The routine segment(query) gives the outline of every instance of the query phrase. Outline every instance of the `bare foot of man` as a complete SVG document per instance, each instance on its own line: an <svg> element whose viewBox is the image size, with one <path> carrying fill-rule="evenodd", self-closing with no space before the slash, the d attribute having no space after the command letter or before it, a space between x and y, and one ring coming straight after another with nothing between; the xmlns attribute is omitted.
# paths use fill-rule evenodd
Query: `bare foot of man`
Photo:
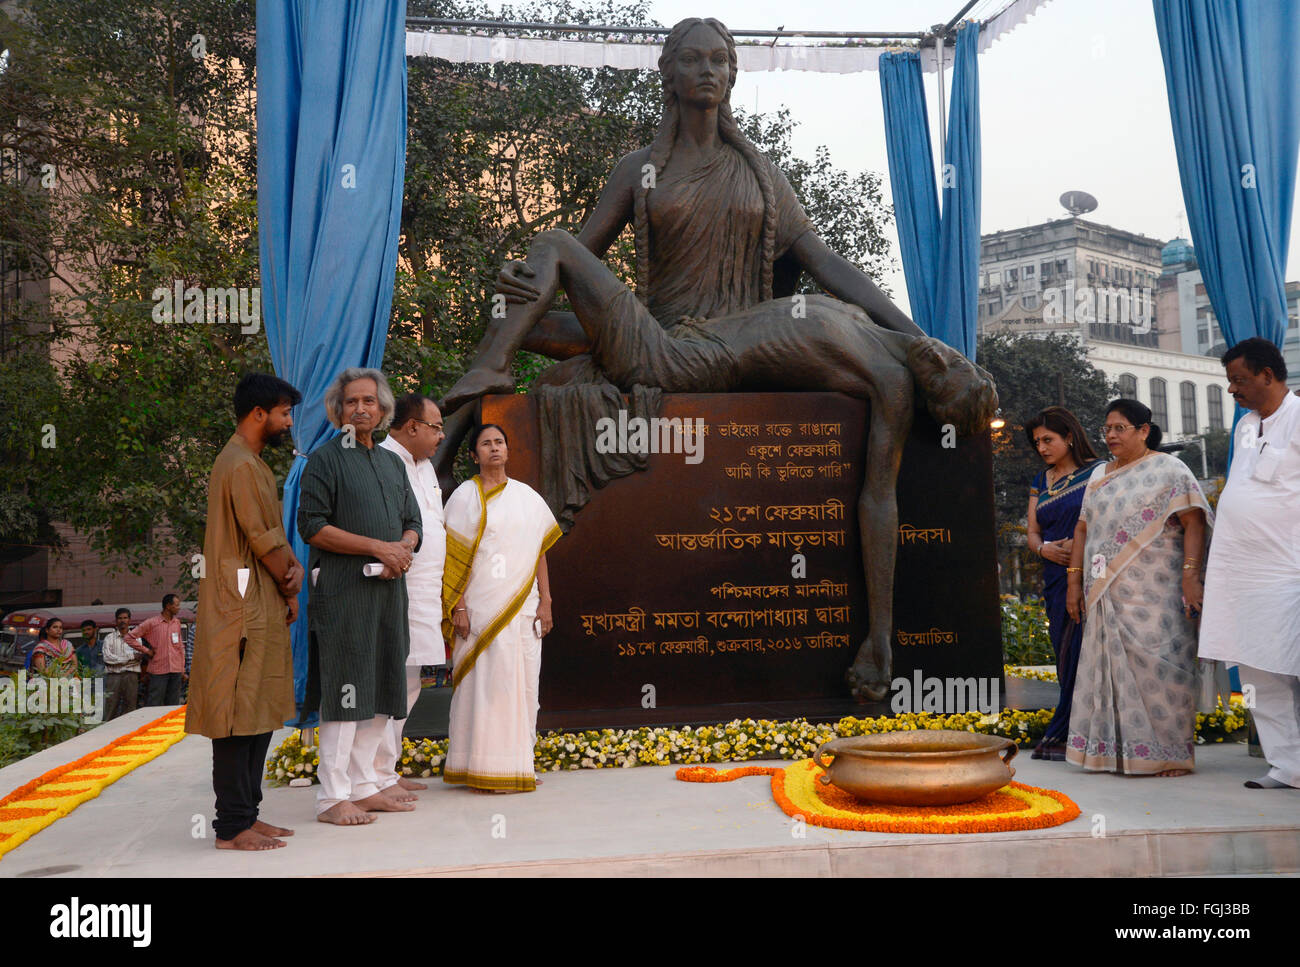
<svg viewBox="0 0 1300 967"><path fill-rule="evenodd" d="M280 840L267 836L250 828L242 831L230 840L215 839L215 844L217 849L249 851L263 851L283 847L288 845Z"/></svg>
<svg viewBox="0 0 1300 967"><path fill-rule="evenodd" d="M378 792L355 803L356 807L367 812L388 812L413 811L415 807L410 803L396 801L382 792Z"/></svg>
<svg viewBox="0 0 1300 967"><path fill-rule="evenodd" d="M336 804L317 815L317 821L344 826L364 825L374 822L376 818L352 803L345 801Z"/></svg>
<svg viewBox="0 0 1300 967"><path fill-rule="evenodd" d="M397 784L403 789L413 791L418 790L424 790L428 788L427 784L402 777L400 777Z"/></svg>
<svg viewBox="0 0 1300 967"><path fill-rule="evenodd" d="M418 797L402 788L399 783L384 788L381 793L397 803L408 803L417 801Z"/></svg>
<svg viewBox="0 0 1300 967"><path fill-rule="evenodd" d="M257 820L251 827L254 831L268 837L285 837L294 835L293 829L280 827Z"/></svg>

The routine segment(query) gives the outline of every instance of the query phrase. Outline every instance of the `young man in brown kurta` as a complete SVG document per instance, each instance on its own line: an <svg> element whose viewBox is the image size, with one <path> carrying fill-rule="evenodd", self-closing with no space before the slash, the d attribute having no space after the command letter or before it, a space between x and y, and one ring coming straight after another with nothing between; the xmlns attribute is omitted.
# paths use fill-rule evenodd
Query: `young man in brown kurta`
<svg viewBox="0 0 1300 967"><path fill-rule="evenodd" d="M303 569L292 553L284 531L276 479L260 455L265 445L282 443L292 423L291 407L302 399L292 385L271 375L255 373L244 376L235 392L236 430L216 460L210 478L204 549L204 576L200 579L197 628L185 730L213 739L213 784L216 797L216 819L213 825L217 849L262 850L287 845L277 837L291 835L291 831L258 820L263 766L273 731L296 714L289 626L296 619Z"/></svg>

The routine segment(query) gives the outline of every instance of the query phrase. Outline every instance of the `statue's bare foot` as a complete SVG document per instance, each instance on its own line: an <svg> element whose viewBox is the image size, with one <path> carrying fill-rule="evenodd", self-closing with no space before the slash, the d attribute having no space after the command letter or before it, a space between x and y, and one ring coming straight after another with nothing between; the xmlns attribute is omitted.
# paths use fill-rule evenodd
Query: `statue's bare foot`
<svg viewBox="0 0 1300 967"><path fill-rule="evenodd" d="M414 791L419 790L424 790L428 788L427 784L423 783L403 777L399 777L398 784L402 789Z"/></svg>
<svg viewBox="0 0 1300 967"><path fill-rule="evenodd" d="M415 807L408 802L398 802L381 791L354 803L358 808L370 812L396 812L413 811Z"/></svg>
<svg viewBox="0 0 1300 967"><path fill-rule="evenodd" d="M445 416L458 409L464 404L488 394L514 393L515 383L510 374L492 370L484 367L475 367L466 372L448 392L439 407Z"/></svg>
<svg viewBox="0 0 1300 967"><path fill-rule="evenodd" d="M370 815L351 802L343 801L318 814L317 821L344 826L351 826L368 824L374 822L376 817Z"/></svg>
<svg viewBox="0 0 1300 967"><path fill-rule="evenodd" d="M216 839L215 844L217 849L248 851L261 851L284 847L286 843L281 840L265 835L251 828L242 831L230 840Z"/></svg>
<svg viewBox="0 0 1300 967"><path fill-rule="evenodd" d="M399 782L385 788L380 792L396 803L406 803L415 802L418 797L401 787Z"/></svg>
<svg viewBox="0 0 1300 967"><path fill-rule="evenodd" d="M251 828L255 831L265 836L272 837L285 837L294 835L294 831L290 828L286 828L275 826L258 820L253 823Z"/></svg>
<svg viewBox="0 0 1300 967"><path fill-rule="evenodd" d="M880 702L888 695L890 686L888 678L873 660L859 656L846 672L846 681L854 698L861 702Z"/></svg>

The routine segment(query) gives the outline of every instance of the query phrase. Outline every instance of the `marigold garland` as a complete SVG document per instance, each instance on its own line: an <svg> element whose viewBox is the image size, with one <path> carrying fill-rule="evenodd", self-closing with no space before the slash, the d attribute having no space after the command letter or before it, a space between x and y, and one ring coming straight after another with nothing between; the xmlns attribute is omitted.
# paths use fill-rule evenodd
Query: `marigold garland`
<svg viewBox="0 0 1300 967"><path fill-rule="evenodd" d="M1067 823L1080 815L1079 807L1061 792L1013 782L976 802L939 807L914 807L864 803L833 786L825 786L816 780L824 771L808 758L785 767L722 769L690 767L677 770L676 779L693 782L728 782L746 775L770 774L773 797L784 813L816 826L872 832L957 834L1025 830L1047 828Z"/></svg>
<svg viewBox="0 0 1300 967"><path fill-rule="evenodd" d="M99 795L100 791L140 765L160 755L183 737L185 708L181 707L139 728L76 760L51 770L14 790L0 800L0 858L4 855L84 802Z"/></svg>
<svg viewBox="0 0 1300 967"><path fill-rule="evenodd" d="M744 767L727 770L717 770L712 768L695 766L696 767L682 767L676 771L675 776L678 780L694 782L728 782L741 777L755 775L773 775L783 771L782 767Z"/></svg>

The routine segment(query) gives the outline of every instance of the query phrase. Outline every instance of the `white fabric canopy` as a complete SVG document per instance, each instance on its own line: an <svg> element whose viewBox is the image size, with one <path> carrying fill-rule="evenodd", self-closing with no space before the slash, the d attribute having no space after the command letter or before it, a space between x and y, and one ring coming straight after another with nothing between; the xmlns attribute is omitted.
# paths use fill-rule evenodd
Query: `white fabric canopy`
<svg viewBox="0 0 1300 967"><path fill-rule="evenodd" d="M407 57L431 56L459 63L524 63L553 66L655 70L662 47L660 43L527 38L428 31L407 31L406 36ZM765 44L743 43L737 45L740 71L802 71L843 74L877 70L880 55L892 48L831 46L804 44ZM1025 20L1048 0L1016 0L983 27L978 48L982 51ZM936 50L932 47L921 50L922 71L936 71ZM951 51L944 60L951 65Z"/></svg>

